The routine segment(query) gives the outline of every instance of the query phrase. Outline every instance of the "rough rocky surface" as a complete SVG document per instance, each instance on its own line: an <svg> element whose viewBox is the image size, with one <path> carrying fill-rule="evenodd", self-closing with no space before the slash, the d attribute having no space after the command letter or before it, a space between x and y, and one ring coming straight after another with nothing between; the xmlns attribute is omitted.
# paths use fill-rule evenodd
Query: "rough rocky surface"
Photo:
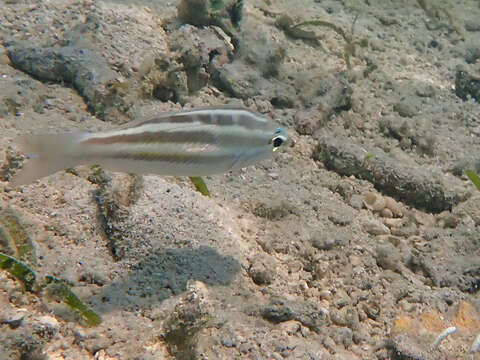
<svg viewBox="0 0 480 360"><path fill-rule="evenodd" d="M10 0L1 3L0 24L0 147L5 155L0 158L0 217L13 211L34 245L30 264L39 279L49 275L64 281L103 321L98 327L83 327L68 308L34 290L28 291L6 271L0 271L0 359L475 359L480 356L474 342L480 332L480 194L464 175L466 168L480 172L480 106L478 102L480 6L477 0L457 2L419 0L397 1L299 1L135 0L44 0L33 2ZM16 138L22 134L104 130L131 120L185 107L228 103L246 106L275 119L291 133L292 145L269 160L240 171L204 178L212 195L208 198L196 192L188 179L152 176L139 177L82 167L61 172L27 186L13 189L8 180L23 161ZM1 252L16 255L0 221ZM322 20L297 27L299 22Z"/></svg>

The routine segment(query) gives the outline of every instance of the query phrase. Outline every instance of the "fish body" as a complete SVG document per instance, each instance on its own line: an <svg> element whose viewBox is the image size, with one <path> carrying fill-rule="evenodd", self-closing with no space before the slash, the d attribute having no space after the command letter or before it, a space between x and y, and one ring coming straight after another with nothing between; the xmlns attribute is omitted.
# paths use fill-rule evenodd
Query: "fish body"
<svg viewBox="0 0 480 360"><path fill-rule="evenodd" d="M26 184L65 168L81 165L99 165L109 170L142 174L153 174L179 176L201 176L222 173L250 165L269 156L289 139L286 132L273 121L244 108L215 107L213 108L201 108L163 114L159 116L122 129L95 133L77 133L27 136L23 139L27 153L33 155L13 179L15 185Z"/></svg>

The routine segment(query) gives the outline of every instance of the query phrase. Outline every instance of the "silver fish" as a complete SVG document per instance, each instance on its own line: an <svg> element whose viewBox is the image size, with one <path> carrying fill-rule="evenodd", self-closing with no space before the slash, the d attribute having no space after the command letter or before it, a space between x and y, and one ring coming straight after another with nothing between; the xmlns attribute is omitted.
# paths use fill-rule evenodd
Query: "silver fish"
<svg viewBox="0 0 480 360"><path fill-rule="evenodd" d="M122 129L95 133L77 133L27 136L23 140L27 154L33 154L12 180L13 185L27 184L63 169L83 165L99 165L112 171L179 176L202 176L221 173L247 166L268 157L289 140L286 131L271 120L244 108L222 107L200 108L177 112L167 113Z"/></svg>

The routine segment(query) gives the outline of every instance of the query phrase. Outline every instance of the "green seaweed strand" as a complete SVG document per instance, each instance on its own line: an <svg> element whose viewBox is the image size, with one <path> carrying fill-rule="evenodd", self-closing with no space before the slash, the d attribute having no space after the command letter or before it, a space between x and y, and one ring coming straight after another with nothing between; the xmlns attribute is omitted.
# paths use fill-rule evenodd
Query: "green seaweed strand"
<svg viewBox="0 0 480 360"><path fill-rule="evenodd" d="M88 326L96 326L100 324L102 320L100 316L86 306L70 289L63 281L52 276L47 276L45 277L47 284L55 284L54 294L59 297L58 298L69 306Z"/></svg>
<svg viewBox="0 0 480 360"><path fill-rule="evenodd" d="M192 182L195 187L195 189L203 195L206 196L210 196L210 193L205 183L201 177L190 177L191 182Z"/></svg>
<svg viewBox="0 0 480 360"><path fill-rule="evenodd" d="M474 171L470 170L466 170L465 173L472 183L476 186L477 190L479 190L480 192L480 178Z"/></svg>
<svg viewBox="0 0 480 360"><path fill-rule="evenodd" d="M3 225L5 229L8 233L13 241L15 245L18 259L27 260L34 264L34 256L31 254L33 249L32 241L25 230L17 214L10 208L3 211L0 215L0 225Z"/></svg>
<svg viewBox="0 0 480 360"><path fill-rule="evenodd" d="M0 268L7 271L18 280L22 282L28 291L32 291L35 281L36 276L32 269L31 269L26 265L14 258L6 254L0 253Z"/></svg>

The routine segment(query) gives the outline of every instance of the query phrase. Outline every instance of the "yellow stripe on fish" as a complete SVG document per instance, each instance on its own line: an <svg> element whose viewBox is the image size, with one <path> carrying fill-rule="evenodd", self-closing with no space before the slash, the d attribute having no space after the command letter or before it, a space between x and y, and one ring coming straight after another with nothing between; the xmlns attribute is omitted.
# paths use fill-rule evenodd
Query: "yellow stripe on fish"
<svg viewBox="0 0 480 360"><path fill-rule="evenodd" d="M12 180L14 185L27 184L65 168L81 165L99 165L109 170L142 174L152 174L194 177L222 173L247 166L268 157L288 140L287 132L271 120L244 108L222 107L210 107L167 113L122 129L95 133L77 133L27 136L23 140L27 153L33 155Z"/></svg>

